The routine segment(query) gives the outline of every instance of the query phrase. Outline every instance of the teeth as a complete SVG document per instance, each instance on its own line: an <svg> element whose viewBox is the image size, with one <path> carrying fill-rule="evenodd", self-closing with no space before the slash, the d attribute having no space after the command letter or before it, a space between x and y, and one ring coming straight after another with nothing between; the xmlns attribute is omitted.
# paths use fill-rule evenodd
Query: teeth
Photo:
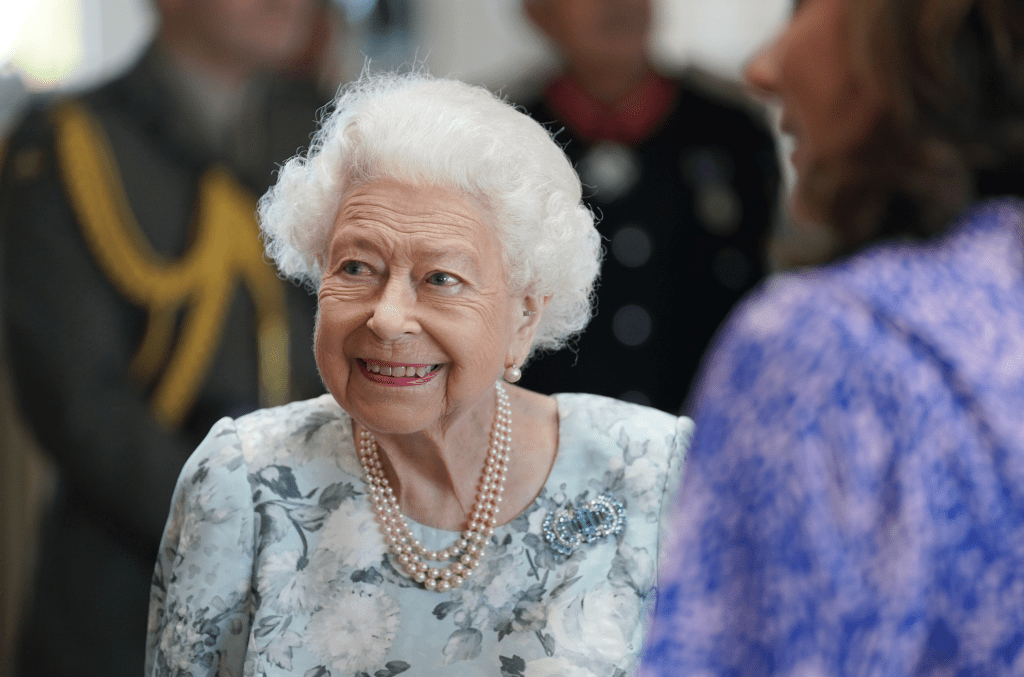
<svg viewBox="0 0 1024 677"><path fill-rule="evenodd" d="M376 363L372 363L366 362L367 368L370 372L387 376L400 377L411 377L415 376L422 377L438 369L441 365L437 364L428 366L420 366L416 367L410 366L387 366Z"/></svg>

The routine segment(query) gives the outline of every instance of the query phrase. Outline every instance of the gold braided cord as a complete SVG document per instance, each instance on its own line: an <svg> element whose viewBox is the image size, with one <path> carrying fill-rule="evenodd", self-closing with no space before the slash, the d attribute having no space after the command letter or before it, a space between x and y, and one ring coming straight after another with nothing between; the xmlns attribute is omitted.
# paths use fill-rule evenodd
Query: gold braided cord
<svg viewBox="0 0 1024 677"><path fill-rule="evenodd" d="M285 287L273 267L266 262L255 219L256 203L250 193L224 169L208 171L201 184L199 219L201 230L220 230L223 236L217 244L232 254L230 258L232 281L240 278L255 301L257 316L257 333L260 364L261 402L264 406L274 406L288 401L290 385L289 337Z"/></svg>
<svg viewBox="0 0 1024 677"><path fill-rule="evenodd" d="M214 167L202 176L199 187L196 236L185 255L170 261L153 250L132 213L107 139L100 125L84 107L74 102L61 105L55 113L57 153L68 193L87 243L110 282L133 303L149 310L147 329L131 366L133 376L145 383L160 375L153 390L151 405L156 417L171 428L180 425L195 402L222 337L229 307L239 281L243 283L251 294L256 308L262 405L267 406L288 401L289 377L287 318L284 289L274 270L265 262L254 217L256 206L254 198L224 168ZM177 341L173 335L176 315L186 309Z"/></svg>

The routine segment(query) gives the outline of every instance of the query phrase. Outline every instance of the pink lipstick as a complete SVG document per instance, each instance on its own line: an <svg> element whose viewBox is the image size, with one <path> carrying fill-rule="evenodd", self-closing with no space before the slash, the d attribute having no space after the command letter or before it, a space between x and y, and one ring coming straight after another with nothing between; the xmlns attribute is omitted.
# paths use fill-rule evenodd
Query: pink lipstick
<svg viewBox="0 0 1024 677"><path fill-rule="evenodd" d="M379 361L356 359L361 372L367 379L379 384L390 387L404 387L428 383L440 370L434 369L435 365L423 364L413 364L391 363ZM432 369L422 376L415 375L398 377L374 372L367 368L369 364L379 365L383 367L404 367L408 371L414 371L418 368Z"/></svg>

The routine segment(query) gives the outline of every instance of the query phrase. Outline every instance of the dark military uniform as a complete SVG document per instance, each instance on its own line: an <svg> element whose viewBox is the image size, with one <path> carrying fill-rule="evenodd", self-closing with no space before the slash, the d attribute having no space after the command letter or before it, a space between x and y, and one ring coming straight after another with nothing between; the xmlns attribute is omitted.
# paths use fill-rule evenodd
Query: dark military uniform
<svg viewBox="0 0 1024 677"><path fill-rule="evenodd" d="M763 124L736 103L730 103L690 79L675 80L653 75L616 109L605 109L567 77L549 84L541 101L526 107L533 117L551 128L579 173L607 250L599 281L597 313L576 345L576 353L568 349L536 359L525 371L521 385L542 392L591 392L647 404L673 413L678 412L713 334L735 302L763 276L764 244L776 210L778 175L773 141Z"/></svg>
<svg viewBox="0 0 1024 677"><path fill-rule="evenodd" d="M311 349L315 298L280 280L263 255L255 219L256 199L272 182L274 168L308 143L320 101L312 89L300 83L264 83L247 101L233 141L216 150L200 139L187 106L174 94L160 52L152 50L129 74L95 92L30 115L9 144L0 194L0 215L5 241L4 281L7 345L23 411L40 441L57 462L60 488L46 520L33 600L21 647L21 674L135 676L142 674L150 579L178 470L218 418L323 392Z"/></svg>

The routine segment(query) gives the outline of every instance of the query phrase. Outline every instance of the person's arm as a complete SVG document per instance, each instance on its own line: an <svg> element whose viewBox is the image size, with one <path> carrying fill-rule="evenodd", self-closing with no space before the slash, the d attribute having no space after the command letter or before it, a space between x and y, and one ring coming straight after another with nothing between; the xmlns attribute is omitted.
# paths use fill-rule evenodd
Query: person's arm
<svg viewBox="0 0 1024 677"><path fill-rule="evenodd" d="M233 420L225 418L216 424L183 469L174 494L170 515L159 552L153 580L147 642L146 675L242 675L254 603L251 587L256 522L248 473Z"/></svg>
<svg viewBox="0 0 1024 677"><path fill-rule="evenodd" d="M33 129L27 130L9 150L0 197L5 243L4 282L7 346L18 389L19 404L43 446L56 458L67 499L87 507L112 527L151 551L158 544L175 479L194 445L178 432L162 426L151 412L145 391L134 383L128 368L145 329L146 312L132 308L104 278L85 242L63 188L48 129L37 117Z"/></svg>

